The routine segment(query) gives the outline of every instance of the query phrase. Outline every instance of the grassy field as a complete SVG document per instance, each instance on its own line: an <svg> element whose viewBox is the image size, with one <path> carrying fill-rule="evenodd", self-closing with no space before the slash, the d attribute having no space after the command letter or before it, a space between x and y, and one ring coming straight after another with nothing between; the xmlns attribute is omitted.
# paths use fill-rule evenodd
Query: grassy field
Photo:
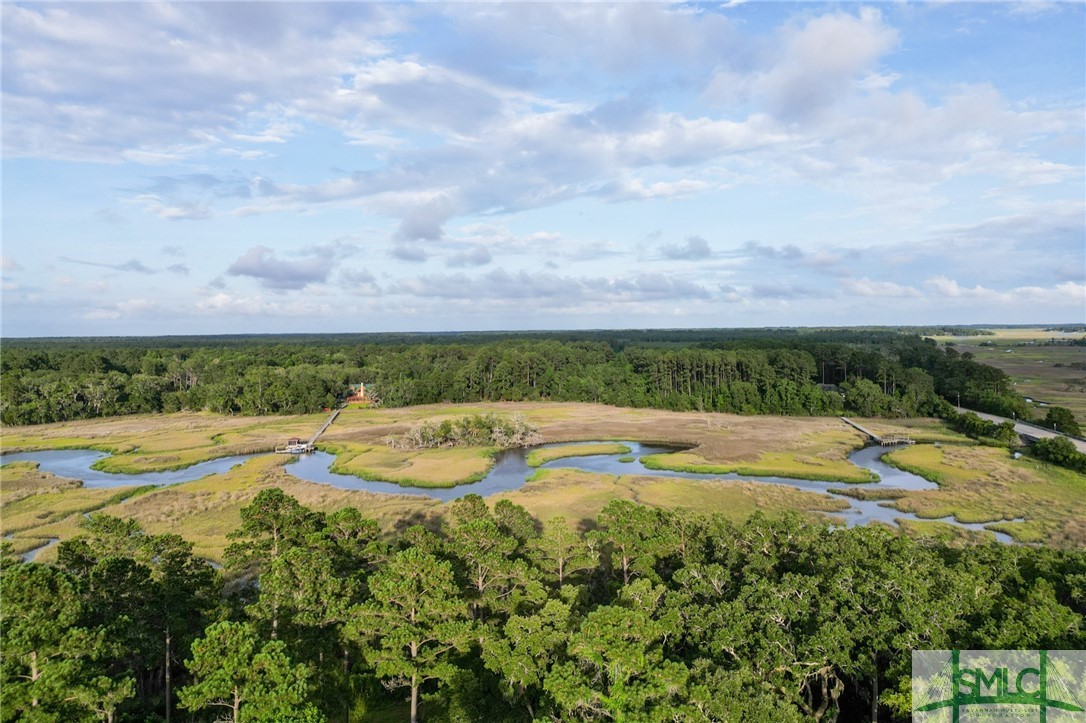
<svg viewBox="0 0 1086 723"><path fill-rule="evenodd" d="M672 467L688 464L739 470L749 474L863 480L868 474L846 460L849 452L863 444L862 435L834 418L777 418L625 409L588 404L504 403L481 405L438 405L400 409L346 409L319 442L323 448L338 454L336 470L394 481L444 486L485 474L492 462L490 449L462 448L399 452L383 444L386 436L405 433L412 424L475 413L520 414L539 427L546 443L624 440L672 443L686 450L657 458ZM254 458L225 473L147 491L141 488L85 489L77 482L42 473L33 464L16 463L0 466L0 534L12 534L17 550L26 551L53 537L66 538L76 533L82 514L97 510L139 520L150 532L175 532L194 542L199 555L220 561L228 532L238 526L239 512L261 489L278 486L312 508L328 511L354 505L389 531L415 524L433 524L446 507L432 498L342 490L297 479L281 469L288 457L270 454ZM988 522L1019 540L1069 546L1086 546L1086 478L1029 460L1012 460L1006 451L972 446L933 420L860 420L878 432L906 434L928 443L895 452L892 459L944 484L931 492L910 492L895 501L899 508L932 519L953 514L963 521ZM3 429L2 451L89 446L120 452L112 463L134 469L157 469L171 459L197 460L273 447L291 436L309 437L323 421L323 415L275 418L220 417L208 414L172 414ZM618 497L653 505L720 512L738 521L758 510L773 514L795 508L813 516L833 515L845 502L825 495L752 482L680 480L638 475L597 475L571 470L544 470L526 487L503 495L545 520L560 514L571 520L590 520L610 499ZM41 553L43 562L55 557L55 547ZM858 496L870 494L865 487L850 487Z"/></svg>
<svg viewBox="0 0 1086 723"><path fill-rule="evenodd" d="M954 337L934 337L939 343L952 342L958 351L973 353L977 361L1000 368L1011 378L1018 393L1035 400L1071 409L1080 424L1086 425L1086 369L1072 365L1086 363L1086 346L1045 345L1045 342L1081 339L1084 333L1050 332L1040 328L1028 329L993 329L994 336ZM1038 416L1044 416L1044 407L1037 406Z"/></svg>

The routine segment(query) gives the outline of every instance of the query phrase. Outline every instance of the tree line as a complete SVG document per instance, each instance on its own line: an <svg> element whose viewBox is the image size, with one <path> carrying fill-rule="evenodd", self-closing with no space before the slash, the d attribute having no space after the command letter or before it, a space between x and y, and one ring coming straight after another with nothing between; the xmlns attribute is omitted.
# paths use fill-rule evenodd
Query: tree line
<svg viewBox="0 0 1086 723"><path fill-rule="evenodd" d="M411 526L387 535L352 507L328 514L312 511L277 489L268 489L243 508L226 557L230 584L177 536L147 534L133 521L93 514L77 537L60 543L57 566L3 560L0 680L4 690L3 720L212 721L357 721L366 710L398 711L405 720L479 721L612 720L770 721L908 720L911 649L1080 649L1086 646L1086 551L992 545L959 548L918 542L876 526L832 530L791 517L773 520L756 516L737 526L718 516L655 509L616 499L575 529L559 517L544 528L522 508L503 500L490 508L476 495L453 502L446 522L431 527Z"/></svg>
<svg viewBox="0 0 1086 723"><path fill-rule="evenodd" d="M1001 371L915 335L881 331L847 330L801 333L790 330L694 330L688 331L596 332L581 340L572 332L525 335L447 335L438 342L395 335L354 344L340 336L316 337L303 343L281 337L195 338L188 344L158 340L7 341L0 352L0 420L5 424L34 424L124 414L194 410L251 415L310 413L335 405L350 384L364 381L387 406L448 402L548 400L594 402L624 406L730 412L743 414L904 416L942 414L948 399L974 409L1027 419L1034 413Z"/></svg>

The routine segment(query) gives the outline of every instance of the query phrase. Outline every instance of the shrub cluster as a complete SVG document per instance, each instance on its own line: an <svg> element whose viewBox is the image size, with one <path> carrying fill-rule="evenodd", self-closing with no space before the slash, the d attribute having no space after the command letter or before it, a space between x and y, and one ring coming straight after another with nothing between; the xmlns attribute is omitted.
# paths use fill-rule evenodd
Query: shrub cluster
<svg viewBox="0 0 1086 723"><path fill-rule="evenodd" d="M403 437L386 437L386 443L395 450L414 450L443 447L476 446L495 447L501 449L532 446L542 443L542 437L536 427L530 424L520 415L502 417L492 414L477 414L435 422L425 422L412 427Z"/></svg>

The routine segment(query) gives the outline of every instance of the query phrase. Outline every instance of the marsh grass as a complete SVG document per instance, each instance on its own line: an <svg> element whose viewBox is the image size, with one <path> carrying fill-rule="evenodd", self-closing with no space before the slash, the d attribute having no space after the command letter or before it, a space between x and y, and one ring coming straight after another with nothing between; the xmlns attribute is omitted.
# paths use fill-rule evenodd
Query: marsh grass
<svg viewBox="0 0 1086 723"><path fill-rule="evenodd" d="M60 477L40 471L38 463L30 461L21 461L0 465L0 508L27 497L48 492L59 492L66 489L75 489L82 486L82 481Z"/></svg>
<svg viewBox="0 0 1086 723"><path fill-rule="evenodd" d="M394 450L385 445L361 445L350 443L323 443L318 448L337 456L330 470L338 474L353 475L364 479L394 483L406 486L445 488L481 481L492 468L497 450L493 448L465 447L438 448L418 450Z"/></svg>
<svg viewBox="0 0 1086 723"><path fill-rule="evenodd" d="M936 521L922 521L900 518L896 521L903 532L911 537L919 539L929 539L952 545L975 544L981 544L993 542L996 538L992 532L962 528L946 522Z"/></svg>
<svg viewBox="0 0 1086 723"><path fill-rule="evenodd" d="M860 434L831 418L748 417L542 402L345 410L321 440L321 447L338 455L336 471L405 484L445 486L483 477L492 465L491 450L464 448L395 453L380 441L417 423L478 413L523 414L550 441L638 440L671 442L691 449L657 459L697 466L694 471L735 471L744 474L866 482L870 476L846 458L862 441ZM388 531L439 520L447 508L431 498L343 490L299 480L281 469L288 456L257 456L229 471L190 482L156 488L92 489L41 472L32 465L14 462L0 467L1 532L17 531L15 540L65 539L77 533L82 512L98 511L139 520L150 532L174 532L194 542L198 554L220 562L228 533L239 525L240 511L261 489L278 486L307 506L326 511L353 505ZM960 520L987 523L1021 541L1068 547L1086 548L1086 477L1024 457L1014 461L1006 450L975 446L920 444L892 452L890 461L940 483L938 490L910 492L893 501L896 508L932 519L954 514ZM111 464L131 463L133 471L146 471L143 465L199 461L279 443L292 436L309 437L326 415L260 418L186 413L127 417L4 429L3 449L105 448L119 454ZM846 501L786 487L735 481L700 481L538 469L524 488L487 499L491 503L505 496L545 520L560 514L576 522L593 519L611 498L623 498L661 506L718 511L737 521L759 509L770 515L796 508L816 518L834 514ZM878 420L873 429L944 443L961 439L934 420ZM874 490L855 488L853 496L873 499ZM40 561L55 559L54 546L42 552Z"/></svg>
<svg viewBox="0 0 1086 723"><path fill-rule="evenodd" d="M612 443L600 443L598 444L574 444L533 450L526 456L526 464L530 467L538 467L548 462L558 459L571 457L626 454L632 451L630 447L624 444ZM627 461L633 461L634 457L623 457Z"/></svg>
<svg viewBox="0 0 1086 723"><path fill-rule="evenodd" d="M870 501L893 500L899 499L907 495L909 491L897 489L884 489L857 487L850 487L846 488L832 488L827 491L838 495L847 496L859 500Z"/></svg>
<svg viewBox="0 0 1086 723"><path fill-rule="evenodd" d="M854 465L849 462L781 452L767 452L754 462L730 463L711 463L693 452L643 456L642 462L647 469L707 474L725 474L732 473L751 476L764 476L821 481L853 483L866 483L878 481L878 476L872 472Z"/></svg>
<svg viewBox="0 0 1086 723"><path fill-rule="evenodd" d="M99 510L109 505L116 504L126 493L130 494L136 487L100 489L91 489L80 487L56 492L45 492L22 498L3 506L3 518L0 522L0 533L5 535L14 533L18 536L22 533L63 521L68 518ZM55 536L38 532L30 536L43 537Z"/></svg>
<svg viewBox="0 0 1086 723"><path fill-rule="evenodd" d="M112 454L94 464L96 470L118 473L137 473L180 469L209 460L229 456L270 451L291 436L310 436L319 426L325 415L303 415L284 417L238 417L186 412L171 414L140 415L76 421L42 425L4 428L3 452L73 449L90 449Z"/></svg>
<svg viewBox="0 0 1086 723"><path fill-rule="evenodd" d="M11 552L17 555L23 555L35 549L42 547L50 542L50 538L43 538L19 536L7 540L11 545Z"/></svg>
<svg viewBox="0 0 1086 723"><path fill-rule="evenodd" d="M940 484L937 490L911 491L893 504L897 509L930 519L952 516L959 521L969 523L994 523L1019 542L1039 542L1058 547L1086 547L1086 476L1027 457L1015 460L1006 449L980 446L950 446L916 445L887 454L887 462ZM1009 522L1024 517L1025 522Z"/></svg>
<svg viewBox="0 0 1086 723"><path fill-rule="evenodd" d="M523 506L544 523L560 515L571 521L580 520L588 525L611 499L626 499L643 504L671 509L686 508L702 512L717 512L739 522L759 510L771 516L783 514L787 510L801 510L813 518L826 519L821 513L831 513L847 509L848 503L825 495L782 486L739 481L704 481L634 475L608 475L569 469L541 469L536 470L525 487L489 498L491 502L504 498Z"/></svg>

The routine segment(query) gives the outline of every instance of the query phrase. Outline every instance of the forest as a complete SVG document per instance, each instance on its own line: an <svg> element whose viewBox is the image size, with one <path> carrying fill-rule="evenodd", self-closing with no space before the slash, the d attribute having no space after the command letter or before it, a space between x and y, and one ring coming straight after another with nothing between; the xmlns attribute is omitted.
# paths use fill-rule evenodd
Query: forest
<svg viewBox="0 0 1086 723"><path fill-rule="evenodd" d="M1086 649L1086 552L993 544L960 548L916 541L879 526L832 529L794 519L756 516L737 526L717 516L650 508L615 499L592 520L551 519L545 527L509 500L489 506L474 494L452 503L445 522L428 527L404 525L389 536L353 508L320 514L274 488L260 492L243 510L222 572L193 556L191 545L176 535L148 535L134 521L96 514L83 521L81 534L60 544L57 566L20 562L5 553L0 570L3 720L126 721L275 721L441 720L452 721L642 720L791 721L908 720L911 649Z"/></svg>
<svg viewBox="0 0 1086 723"><path fill-rule="evenodd" d="M1033 418L1034 409L1017 395L1003 372L918 335L893 330L706 330L487 334L149 338L145 339L8 340L0 353L0 421L13 426L126 414L194 410L247 415L312 413L335 405L351 383L363 382L389 407L446 402L549 400L604 403L618 406L778 415L947 416L950 402L1008 417Z"/></svg>

